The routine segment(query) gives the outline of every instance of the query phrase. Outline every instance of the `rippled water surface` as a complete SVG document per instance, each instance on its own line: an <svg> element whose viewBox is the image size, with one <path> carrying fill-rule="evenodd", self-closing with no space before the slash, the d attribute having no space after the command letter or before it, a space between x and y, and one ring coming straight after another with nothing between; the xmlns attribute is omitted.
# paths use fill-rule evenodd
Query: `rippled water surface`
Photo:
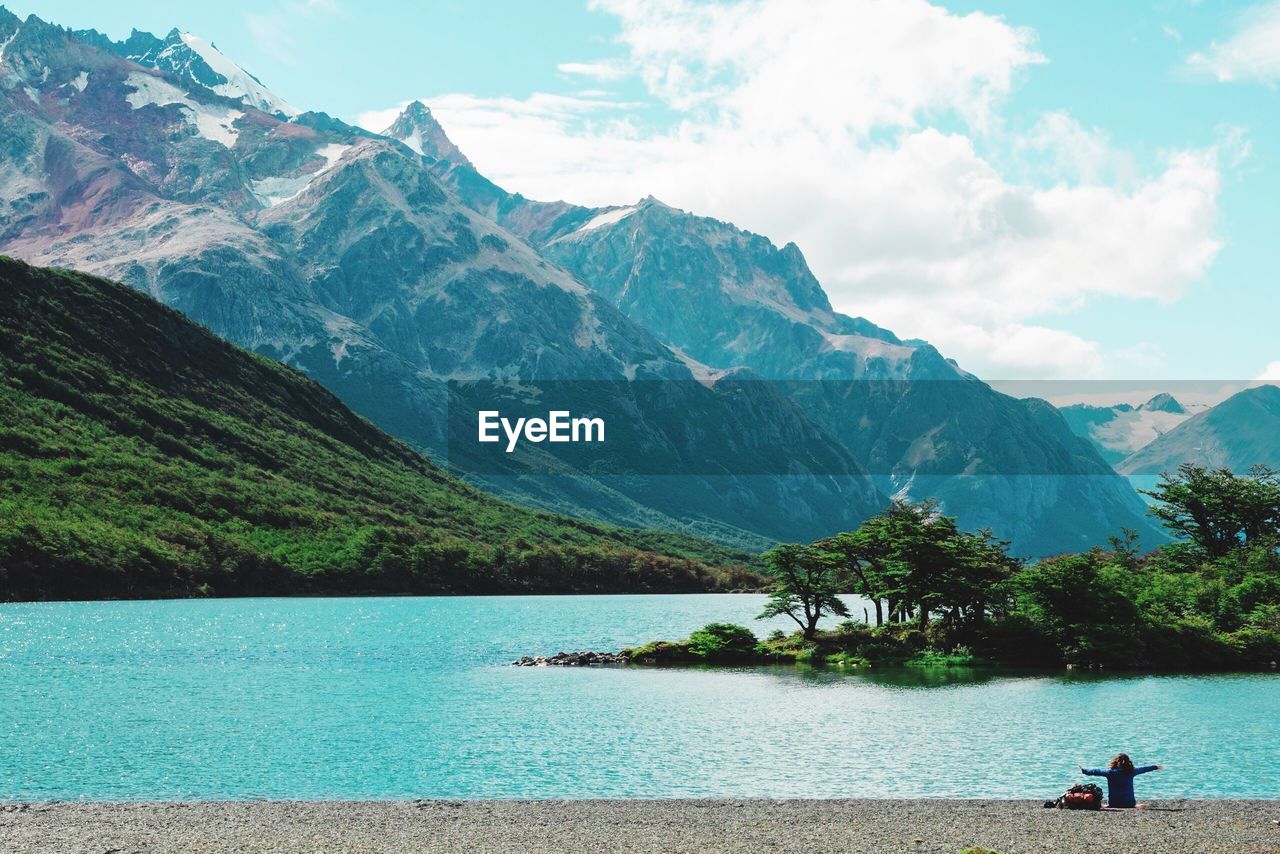
<svg viewBox="0 0 1280 854"><path fill-rule="evenodd" d="M298 599L0 605L0 799L775 797L1048 797L1066 788L1078 763L1099 764L1122 748L1140 762L1163 762L1168 769L1138 781L1139 797L1280 797L1279 678L1273 674L1170 677L1027 676L958 670L901 671L860 674L795 669L513 668L504 665L519 655L571 649L613 649L660 637L677 638L714 619L753 625L763 596L698 596Z"/></svg>

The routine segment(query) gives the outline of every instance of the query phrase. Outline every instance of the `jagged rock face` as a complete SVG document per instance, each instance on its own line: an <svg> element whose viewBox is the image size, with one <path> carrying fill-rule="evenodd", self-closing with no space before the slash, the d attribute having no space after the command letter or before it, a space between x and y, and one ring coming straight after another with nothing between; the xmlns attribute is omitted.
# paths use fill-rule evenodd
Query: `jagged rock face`
<svg viewBox="0 0 1280 854"><path fill-rule="evenodd" d="M837 314L794 243L778 249L766 238L709 218L692 216L647 197L635 206L607 209L542 244L544 254L564 265L661 339L713 368L747 367L770 379L955 378L961 374L925 343L908 344L866 320Z"/></svg>
<svg viewBox="0 0 1280 854"><path fill-rule="evenodd" d="M372 140L344 153L340 163L298 196L260 213L256 224L292 258L318 300L328 308L352 319L418 368L440 378L605 379L631 372L643 379L688 379L689 370L657 341L558 267L547 264L531 247L455 201L418 160L384 140Z"/></svg>
<svg viewBox="0 0 1280 854"><path fill-rule="evenodd" d="M1155 475L1176 470L1180 464L1190 463L1210 468L1227 468L1242 474L1257 464L1280 469L1280 386L1263 385L1239 392L1226 400L1183 421L1118 464L1117 470L1128 475Z"/></svg>
<svg viewBox="0 0 1280 854"><path fill-rule="evenodd" d="M546 202L527 199L518 193L509 193L479 172L470 161L451 140L427 107L419 101L413 101L385 131L383 135L400 141L428 159L432 170L469 207L538 247L554 237L576 228L593 215L592 209L560 201Z"/></svg>
<svg viewBox="0 0 1280 854"><path fill-rule="evenodd" d="M1141 531L1150 542L1162 536L1148 523L1140 498L1092 449L1078 441L1054 409L1040 400L1020 400L998 393L957 367L925 342L904 340L866 320L836 313L795 244L777 248L766 238L713 219L695 216L648 198L629 206L589 209L558 202L540 203L507 193L475 172L425 109L386 130L397 138L410 127L438 173L472 208L521 234L669 346L718 373L744 367L779 384L806 415L843 443L885 493L915 498L935 497L969 527L990 526L1023 554L1040 555L1101 543L1123 525Z"/></svg>
<svg viewBox="0 0 1280 854"><path fill-rule="evenodd" d="M125 281L172 305L231 341L301 367L386 430L432 452L442 449L447 379L680 379L678 409L705 418L734 417L712 385L693 382L689 362L499 222L470 209L440 179L438 161L315 112L299 115L205 42L174 31L165 40L137 32L124 42L0 14L0 125L1 251L38 264L69 267ZM793 410L783 410L777 436L809 435L837 470L776 477L574 479L565 487L494 477L489 483L545 506L623 522L700 530L741 542L811 537L856 523L884 502L842 446Z"/></svg>
<svg viewBox="0 0 1280 854"><path fill-rule="evenodd" d="M1127 404L1106 407L1077 404L1066 406L1060 410L1072 432L1092 443L1107 463L1115 466L1194 415L1169 394L1162 393L1137 407Z"/></svg>
<svg viewBox="0 0 1280 854"><path fill-rule="evenodd" d="M280 118L296 117L300 112L276 96L257 78L238 66L219 51L215 45L197 36L174 29L163 39L135 29L127 41L116 43L93 31L81 31L75 34L84 40L117 54L141 66L167 72L188 83L194 83L214 93Z"/></svg>
<svg viewBox="0 0 1280 854"><path fill-rule="evenodd" d="M427 106L420 101L415 101L406 107L396 120L382 135L401 141L417 154L430 156L433 160L443 160L456 167L473 166L466 156L448 137Z"/></svg>

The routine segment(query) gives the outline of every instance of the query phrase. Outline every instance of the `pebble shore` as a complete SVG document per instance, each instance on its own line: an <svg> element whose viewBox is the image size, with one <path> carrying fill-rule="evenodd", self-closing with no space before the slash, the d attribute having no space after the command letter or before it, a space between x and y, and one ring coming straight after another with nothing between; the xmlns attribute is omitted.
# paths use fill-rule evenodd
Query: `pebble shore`
<svg viewBox="0 0 1280 854"><path fill-rule="evenodd" d="M57 852L64 854L140 854L148 852L696 852L958 852L975 845L1007 854L1018 852L1274 852L1280 850L1280 801L1164 801L1145 811L1070 812L1043 808L1039 801L850 800L694 800L660 801L589 800L585 801L495 801L88 803L0 804L0 849L9 854Z"/></svg>

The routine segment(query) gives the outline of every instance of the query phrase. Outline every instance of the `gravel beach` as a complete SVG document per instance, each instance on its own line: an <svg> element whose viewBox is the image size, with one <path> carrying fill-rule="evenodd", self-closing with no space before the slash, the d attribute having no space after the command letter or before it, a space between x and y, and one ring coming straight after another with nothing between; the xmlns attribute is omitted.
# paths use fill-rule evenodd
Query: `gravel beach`
<svg viewBox="0 0 1280 854"><path fill-rule="evenodd" d="M1032 801L826 800L600 801L503 801L84 803L0 804L0 850L8 854L174 852L604 852L957 852L974 845L1002 852L1280 852L1280 801L1155 801L1147 811L1071 812L1047 809Z"/></svg>

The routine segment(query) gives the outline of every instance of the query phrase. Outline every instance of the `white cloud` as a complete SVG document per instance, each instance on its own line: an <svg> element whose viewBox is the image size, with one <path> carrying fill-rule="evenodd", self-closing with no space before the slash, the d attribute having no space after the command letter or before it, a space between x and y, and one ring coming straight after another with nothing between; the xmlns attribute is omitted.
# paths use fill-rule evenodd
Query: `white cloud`
<svg viewBox="0 0 1280 854"><path fill-rule="evenodd" d="M678 109L710 104L717 118L733 120L747 129L791 121L815 130L867 132L878 126L916 127L921 113L936 110L958 113L975 125L985 124L993 104L1011 89L1014 75L1023 67L1045 61L1036 48L1034 32L981 13L958 16L919 0L816 0L807 4L770 0L728 5L684 0L593 0L592 4L621 18L622 40L651 90Z"/></svg>
<svg viewBox="0 0 1280 854"><path fill-rule="evenodd" d="M1205 50L1194 53L1187 60L1188 67L1196 72L1209 75L1220 82L1249 81L1275 82L1280 79L1280 0L1270 0L1247 11L1239 17L1234 34L1222 42L1213 42Z"/></svg>
<svg viewBox="0 0 1280 854"><path fill-rule="evenodd" d="M563 74L591 78L595 80L606 82L620 79L628 75L628 69L623 65L615 61L600 61L598 62L565 62L557 65L557 70Z"/></svg>
<svg viewBox="0 0 1280 854"><path fill-rule="evenodd" d="M1280 383L1280 361L1276 361L1269 364L1257 378L1258 381L1270 383Z"/></svg>
<svg viewBox="0 0 1280 854"><path fill-rule="evenodd" d="M1042 183L1060 182L1094 184L1104 182L1127 187L1137 176L1137 167L1131 155L1114 147L1107 133L1100 128L1086 128L1064 111L1052 111L1042 115L1030 129L1013 140L1014 151L1021 159L1018 164L1022 172Z"/></svg>
<svg viewBox="0 0 1280 854"><path fill-rule="evenodd" d="M1011 135L1001 119L1002 102L1022 73L1043 61L1032 32L984 14L954 15L920 0L763 0L731 6L670 0L642 4L628 0L599 0L594 4L619 16L626 56L618 62L641 77L653 101L647 108L591 98L535 95L527 99L491 99L455 94L426 99L455 142L494 181L529 196L595 205L629 203L650 193L671 204L799 245L838 309L870 318L905 337L925 337L969 369L991 376L1082 376L1102 372L1108 355L1097 343L1054 327L1053 318L1098 296L1172 301L1202 275L1221 247L1214 235L1221 160L1237 154L1245 143L1229 132L1217 148L1169 152L1143 172L1098 129L1085 128L1065 113L1050 113L1025 135ZM394 118L393 110L361 124L380 130Z"/></svg>

